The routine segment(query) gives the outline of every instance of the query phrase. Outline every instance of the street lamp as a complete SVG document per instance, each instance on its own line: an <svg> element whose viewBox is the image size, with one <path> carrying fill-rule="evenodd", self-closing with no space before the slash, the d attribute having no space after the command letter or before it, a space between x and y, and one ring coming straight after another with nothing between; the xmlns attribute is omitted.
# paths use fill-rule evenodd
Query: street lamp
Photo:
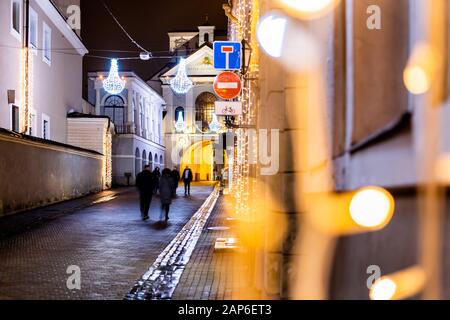
<svg viewBox="0 0 450 320"><path fill-rule="evenodd" d="M251 44L245 39L244 39L241 41L242 45L242 56L243 66L241 72L244 77L246 76L249 70L253 52Z"/></svg>

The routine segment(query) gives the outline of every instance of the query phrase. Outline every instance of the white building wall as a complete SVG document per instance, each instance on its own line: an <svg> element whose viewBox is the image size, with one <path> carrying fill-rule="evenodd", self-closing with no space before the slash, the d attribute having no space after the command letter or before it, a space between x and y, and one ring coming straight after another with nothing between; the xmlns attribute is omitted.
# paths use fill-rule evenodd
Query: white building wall
<svg viewBox="0 0 450 320"><path fill-rule="evenodd" d="M38 35L37 40L38 50L31 54L30 75L30 110L34 109L36 113L36 127L33 131L38 137L42 137L42 121L45 116L50 117L51 139L60 142L66 143L66 116L69 109L82 112L82 56L68 40L66 36L57 28L66 23L55 9L49 11L49 0L30 0L30 6L38 14ZM0 69L2 73L0 80L0 103L2 111L0 115L0 127L11 129L10 110L12 106L7 104L7 90L16 90L16 103L21 109L21 122L24 123L22 88L23 66L23 56L22 39L14 36L10 29L11 19L11 0L1 0L0 5ZM44 22L51 30L51 63L43 62L43 34ZM47 4L45 11L40 6ZM49 17L46 12L54 12ZM22 27L24 18L22 17ZM57 49L67 49L63 51Z"/></svg>

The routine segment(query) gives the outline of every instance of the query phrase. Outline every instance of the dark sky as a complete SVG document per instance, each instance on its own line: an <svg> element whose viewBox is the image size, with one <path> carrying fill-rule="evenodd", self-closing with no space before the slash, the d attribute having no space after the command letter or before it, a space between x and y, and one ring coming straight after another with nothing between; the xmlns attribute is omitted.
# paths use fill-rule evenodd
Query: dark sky
<svg viewBox="0 0 450 320"><path fill-rule="evenodd" d="M210 23L220 30L227 30L227 19L222 8L222 4L228 2L225 0L104 0L108 6L124 27L139 44L156 55L168 54L161 51L168 51L169 39L166 32L182 30L198 30L197 26L204 23L206 14L208 14ZM128 53L124 55L137 55L139 50L126 36L116 24L103 6L100 0L81 0L82 18L82 35L83 41L92 55L111 56L121 57L121 53L102 52L97 50L127 50L136 51L136 53ZM168 60L155 59L146 62L142 61L120 61L120 70L134 71L142 78L146 80L159 70ZM84 76L86 80L86 71L108 70L109 66L109 61L86 57L84 61Z"/></svg>

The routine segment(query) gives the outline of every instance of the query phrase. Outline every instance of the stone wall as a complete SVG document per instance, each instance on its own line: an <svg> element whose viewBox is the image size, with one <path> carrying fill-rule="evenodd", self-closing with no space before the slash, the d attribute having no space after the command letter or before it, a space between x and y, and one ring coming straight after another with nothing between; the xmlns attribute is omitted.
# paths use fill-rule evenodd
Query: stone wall
<svg viewBox="0 0 450 320"><path fill-rule="evenodd" d="M91 193L102 191L102 155L95 152L58 143L46 141L36 138L24 137L1 129L0 134L0 216L82 196Z"/></svg>

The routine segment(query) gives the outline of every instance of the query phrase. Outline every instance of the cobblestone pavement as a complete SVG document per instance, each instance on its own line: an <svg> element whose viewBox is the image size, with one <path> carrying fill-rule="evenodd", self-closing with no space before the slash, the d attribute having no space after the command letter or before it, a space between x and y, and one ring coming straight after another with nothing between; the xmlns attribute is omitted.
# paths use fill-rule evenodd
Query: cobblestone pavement
<svg viewBox="0 0 450 320"><path fill-rule="evenodd" d="M198 241L204 231L204 227L220 195L218 185L215 189L204 203L177 235L158 257L155 262L136 284L126 298L132 300L142 300L171 299L174 291Z"/></svg>
<svg viewBox="0 0 450 320"><path fill-rule="evenodd" d="M247 299L248 284L244 278L240 276L245 274L245 265L239 264L237 254L232 252L214 252L214 246L216 238L230 237L234 236L233 226L226 221L227 217L227 212L231 210L231 202L227 200L227 196L220 196L212 212L203 232L199 239L188 263L174 292L172 300L218 300ZM229 230L209 230L215 227L229 227Z"/></svg>
<svg viewBox="0 0 450 320"><path fill-rule="evenodd" d="M202 204L214 188L210 185L193 185L190 198L179 196L174 202L171 208L171 220L166 228L155 222L159 217L159 198L154 198L151 208L151 220L143 223L140 219L137 195L133 190L124 190L113 200L87 207L85 199L80 199L8 217L0 218L0 234L4 236L0 240L0 299L123 299L125 295L165 248ZM66 283L69 276L66 271L71 264L81 267L81 290L71 291L67 289ZM18 228L13 232L4 232L13 225L13 221L20 222L26 227ZM109 198L87 198L89 203L96 199L101 201ZM52 211L58 218L52 218ZM179 188L178 193L183 193Z"/></svg>

